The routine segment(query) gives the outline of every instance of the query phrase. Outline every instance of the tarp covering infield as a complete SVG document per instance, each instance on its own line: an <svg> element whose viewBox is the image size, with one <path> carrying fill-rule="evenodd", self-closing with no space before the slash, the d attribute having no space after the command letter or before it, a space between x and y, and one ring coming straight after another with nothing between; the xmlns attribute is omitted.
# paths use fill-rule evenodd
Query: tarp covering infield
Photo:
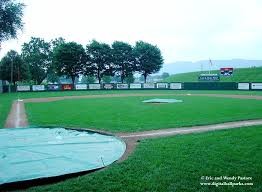
<svg viewBox="0 0 262 192"><path fill-rule="evenodd" d="M46 178L102 168L112 163L120 158L124 154L126 147L125 143L121 140L113 136L87 131L83 131L61 128L13 128L9 129L0 129L0 185L21 181L25 181L42 178Z"/></svg>

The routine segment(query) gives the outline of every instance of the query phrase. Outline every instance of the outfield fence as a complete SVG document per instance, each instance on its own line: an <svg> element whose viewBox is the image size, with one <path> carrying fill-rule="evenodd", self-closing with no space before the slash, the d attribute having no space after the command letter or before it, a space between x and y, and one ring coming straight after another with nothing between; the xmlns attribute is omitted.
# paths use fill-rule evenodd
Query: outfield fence
<svg viewBox="0 0 262 192"><path fill-rule="evenodd" d="M12 92L32 92L53 91L69 91L76 90L74 91L93 90L262 90L262 82L251 82L253 83L247 82L183 82L185 83L177 82L168 83L164 82L159 82L157 83L133 83L129 84L125 83L105 83L101 84L97 83L87 84L59 84L37 85L20 85L11 87ZM9 91L9 86L5 86L0 86L3 93Z"/></svg>
<svg viewBox="0 0 262 192"><path fill-rule="evenodd" d="M2 80L0 80L0 93L4 92L3 91L3 87Z"/></svg>

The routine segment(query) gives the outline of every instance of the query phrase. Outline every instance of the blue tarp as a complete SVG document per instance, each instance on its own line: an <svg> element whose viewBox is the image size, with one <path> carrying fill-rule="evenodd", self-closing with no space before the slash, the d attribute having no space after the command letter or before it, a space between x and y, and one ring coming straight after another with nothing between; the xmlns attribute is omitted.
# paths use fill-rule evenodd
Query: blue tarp
<svg viewBox="0 0 262 192"><path fill-rule="evenodd" d="M119 159L124 154L126 147L125 143L116 137L92 132L75 130L60 128L17 128L15 129L0 129L0 185L2 184L41 178L45 178L67 174L97 169L108 165Z"/></svg>

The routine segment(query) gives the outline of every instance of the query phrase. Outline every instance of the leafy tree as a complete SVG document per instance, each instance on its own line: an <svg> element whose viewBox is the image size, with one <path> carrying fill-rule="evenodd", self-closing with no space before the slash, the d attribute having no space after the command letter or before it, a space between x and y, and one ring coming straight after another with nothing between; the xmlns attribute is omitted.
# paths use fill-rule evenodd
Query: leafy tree
<svg viewBox="0 0 262 192"><path fill-rule="evenodd" d="M17 37L17 34L20 29L21 31L23 27L23 23L22 20L23 14L24 4L20 3L18 3L14 0L0 0L0 48L1 46L1 42Z"/></svg>
<svg viewBox="0 0 262 192"><path fill-rule="evenodd" d="M112 77L110 76L103 76L102 81L105 83L110 83L112 79Z"/></svg>
<svg viewBox="0 0 262 192"><path fill-rule="evenodd" d="M53 39L55 40L51 40L51 49L54 50L54 49L62 44L66 43L65 39L61 37L57 38Z"/></svg>
<svg viewBox="0 0 262 192"><path fill-rule="evenodd" d="M121 82L121 77L117 75L115 75L112 77L112 81L115 82Z"/></svg>
<svg viewBox="0 0 262 192"><path fill-rule="evenodd" d="M72 83L74 84L75 83L75 79L79 77L80 74L82 74L84 65L87 61L87 57L84 49L83 46L74 42L70 42L68 43L64 43L60 45L54 49L53 58L54 64L58 75L66 75L67 77L72 79Z"/></svg>
<svg viewBox="0 0 262 192"><path fill-rule="evenodd" d="M22 58L16 51L12 50L11 49L2 59L0 65L0 79L9 81L9 83L17 84L15 83L18 81L28 80L30 77L29 69L27 63L24 62Z"/></svg>
<svg viewBox="0 0 262 192"><path fill-rule="evenodd" d="M130 75L126 77L125 82L131 84L129 83L134 83L135 79L133 75L134 74L130 74Z"/></svg>
<svg viewBox="0 0 262 192"><path fill-rule="evenodd" d="M144 78L144 81L145 83L148 76L149 75L158 72L161 68L163 64L163 57L162 57L160 49L158 47L142 41L137 41L134 49L134 53L136 58L136 62L138 66L138 71L142 74Z"/></svg>
<svg viewBox="0 0 262 192"><path fill-rule="evenodd" d="M87 45L86 49L88 57L90 60L85 67L85 74L88 75L94 75L98 80L100 84L102 79L105 76L113 76L113 70L112 55L112 51L111 47L107 44L105 43L101 43L94 40L88 45Z"/></svg>
<svg viewBox="0 0 262 192"><path fill-rule="evenodd" d="M56 72L54 72L56 71L52 69L51 71L51 68L48 72L46 79L47 79L47 82L56 83L60 83L60 79Z"/></svg>
<svg viewBox="0 0 262 192"><path fill-rule="evenodd" d="M142 75L139 76L139 81L142 82L144 81L144 76Z"/></svg>
<svg viewBox="0 0 262 192"><path fill-rule="evenodd" d="M50 67L51 61L51 50L50 45L49 43L44 41L43 39L39 38L32 37L30 41L28 43L24 43L22 46L22 56L25 62L28 63L31 75L32 80L36 81L37 84L41 84L42 81L47 77L48 71Z"/></svg>
<svg viewBox="0 0 262 192"><path fill-rule="evenodd" d="M62 44L66 43L65 42L65 39L61 37L60 37L58 38L57 38L53 40L52 39L50 43L51 49L50 55L51 59L51 63L48 69L47 73L47 77L46 77L48 82L55 83L57 82L60 83L60 78L56 71L54 62L53 55L54 49Z"/></svg>
<svg viewBox="0 0 262 192"><path fill-rule="evenodd" d="M112 45L113 57L114 61L114 65L116 72L117 75L120 76L122 84L126 78L129 76L133 76L132 75L136 70L135 62L133 53L133 49L132 46L127 43L119 41L115 41Z"/></svg>
<svg viewBox="0 0 262 192"><path fill-rule="evenodd" d="M165 72L163 72L161 76L163 80L164 79L165 79L169 77L170 76L169 73Z"/></svg>
<svg viewBox="0 0 262 192"><path fill-rule="evenodd" d="M92 76L82 76L81 83L90 84L90 83L94 83L95 82L95 78Z"/></svg>

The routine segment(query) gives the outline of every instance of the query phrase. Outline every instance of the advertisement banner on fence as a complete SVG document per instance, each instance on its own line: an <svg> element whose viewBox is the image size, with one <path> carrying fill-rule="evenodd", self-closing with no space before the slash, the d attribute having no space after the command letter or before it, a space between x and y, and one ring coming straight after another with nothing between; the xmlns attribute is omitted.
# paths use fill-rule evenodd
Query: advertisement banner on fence
<svg viewBox="0 0 262 192"><path fill-rule="evenodd" d="M168 83L157 83L157 88L162 89L167 89L168 87Z"/></svg>
<svg viewBox="0 0 262 192"><path fill-rule="evenodd" d="M55 85L51 84L46 86L48 87L48 90L53 91L55 91L60 90L60 86L59 85Z"/></svg>
<svg viewBox="0 0 262 192"><path fill-rule="evenodd" d="M116 88L117 86L117 89L128 89L128 84L117 84Z"/></svg>
<svg viewBox="0 0 262 192"><path fill-rule="evenodd" d="M182 83L170 83L170 89L182 89Z"/></svg>
<svg viewBox="0 0 262 192"><path fill-rule="evenodd" d="M17 91L30 91L30 86L28 85L19 85L21 86L17 86Z"/></svg>
<svg viewBox="0 0 262 192"><path fill-rule="evenodd" d="M76 84L75 87L76 90L86 90L87 88L87 84Z"/></svg>
<svg viewBox="0 0 262 192"><path fill-rule="evenodd" d="M43 85L32 85L32 90L35 91L45 91L45 86Z"/></svg>
<svg viewBox="0 0 262 192"><path fill-rule="evenodd" d="M130 89L141 89L142 87L143 86L139 83L131 83L130 85Z"/></svg>
<svg viewBox="0 0 262 192"><path fill-rule="evenodd" d="M260 90L262 89L262 83L252 83L251 85L251 89L255 89Z"/></svg>
<svg viewBox="0 0 262 192"><path fill-rule="evenodd" d="M238 83L238 89L241 90L249 90L249 83Z"/></svg>
<svg viewBox="0 0 262 192"><path fill-rule="evenodd" d="M72 90L73 89L73 85L71 84L62 84L62 90Z"/></svg>
<svg viewBox="0 0 262 192"><path fill-rule="evenodd" d="M103 88L109 90L114 89L114 84L106 83L108 84L103 84Z"/></svg>
<svg viewBox="0 0 262 192"><path fill-rule="evenodd" d="M155 88L155 84L153 83L144 83L143 86L144 89L154 89Z"/></svg>
<svg viewBox="0 0 262 192"><path fill-rule="evenodd" d="M101 85L99 84L89 84L89 89L95 89L93 90L101 89Z"/></svg>

